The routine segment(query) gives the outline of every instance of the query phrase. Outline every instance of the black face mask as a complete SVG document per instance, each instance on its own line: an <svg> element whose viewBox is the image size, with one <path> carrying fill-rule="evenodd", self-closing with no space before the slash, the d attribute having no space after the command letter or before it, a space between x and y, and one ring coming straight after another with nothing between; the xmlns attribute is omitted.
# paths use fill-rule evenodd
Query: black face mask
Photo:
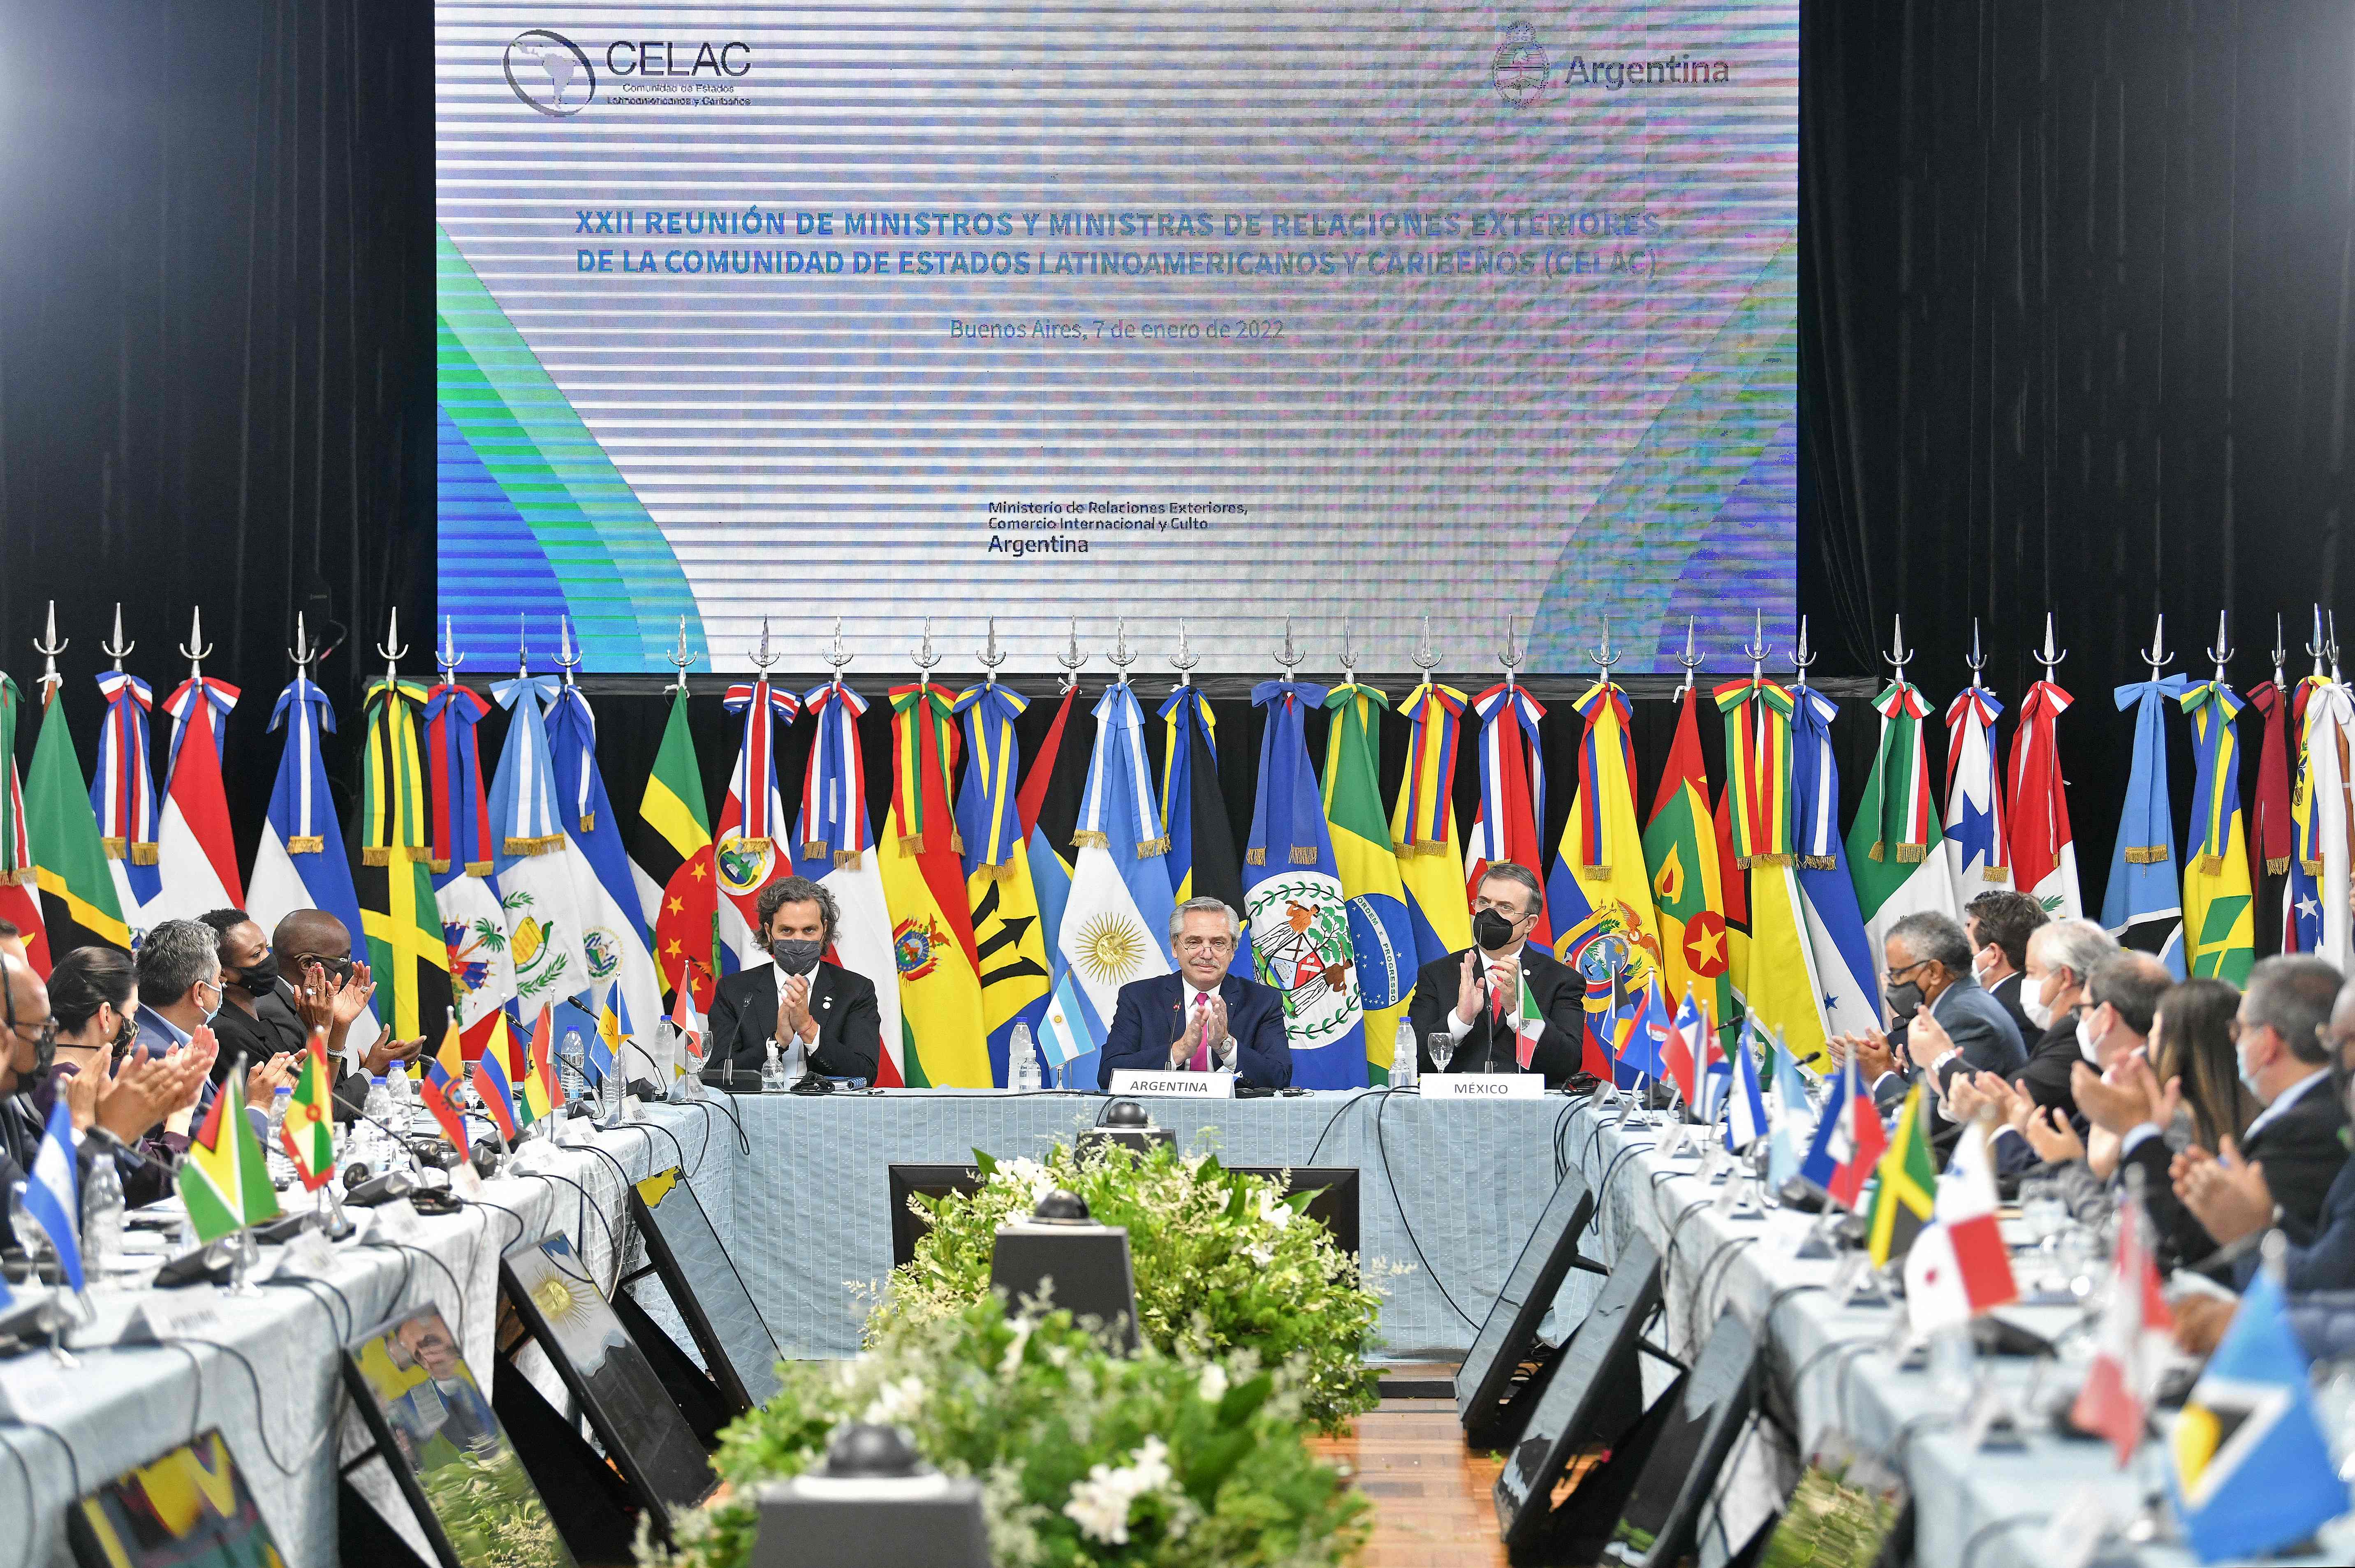
<svg viewBox="0 0 2355 1568"><path fill-rule="evenodd" d="M110 1054L123 1052L131 1046L137 1035L137 1025L135 1018L126 1012L119 1015L118 1027L109 1044Z"/></svg>
<svg viewBox="0 0 2355 1568"><path fill-rule="evenodd" d="M773 941L771 950L774 963L781 971L793 974L807 974L814 970L822 955L824 944L816 940L789 938Z"/></svg>
<svg viewBox="0 0 2355 1568"><path fill-rule="evenodd" d="M1516 922L1494 909L1483 909L1475 915L1472 924L1474 941L1483 949L1495 950L1505 947L1514 939L1513 931Z"/></svg>
<svg viewBox="0 0 2355 1568"><path fill-rule="evenodd" d="M1893 1020L1902 1022L1910 1020L1923 1006L1923 995L1920 985L1909 980L1890 985L1885 992Z"/></svg>
<svg viewBox="0 0 2355 1568"><path fill-rule="evenodd" d="M233 985L257 999L276 992L279 978L274 958L246 969L235 978L224 980L226 984Z"/></svg>

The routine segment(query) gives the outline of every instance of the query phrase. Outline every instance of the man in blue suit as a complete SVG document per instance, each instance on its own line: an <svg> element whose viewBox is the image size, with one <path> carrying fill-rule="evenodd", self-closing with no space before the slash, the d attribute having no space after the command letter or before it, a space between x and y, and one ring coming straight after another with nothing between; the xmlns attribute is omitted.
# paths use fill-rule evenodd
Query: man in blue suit
<svg viewBox="0 0 2355 1568"><path fill-rule="evenodd" d="M1272 1091L1290 1086L1292 1068L1280 994L1270 987L1228 972L1240 943L1240 920L1233 909L1216 897L1196 897L1178 906L1171 917L1171 937L1180 972L1139 980L1122 987L1101 1059L1099 1086L1108 1090L1115 1069L1234 1071L1242 1084Z"/></svg>

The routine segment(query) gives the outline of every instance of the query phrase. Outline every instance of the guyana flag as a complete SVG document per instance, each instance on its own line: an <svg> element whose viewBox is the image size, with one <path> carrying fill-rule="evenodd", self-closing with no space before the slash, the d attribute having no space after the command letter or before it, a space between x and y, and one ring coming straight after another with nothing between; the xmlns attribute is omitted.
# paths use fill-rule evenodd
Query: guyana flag
<svg viewBox="0 0 2355 1568"><path fill-rule="evenodd" d="M2179 699L2192 726L2197 770L2181 890L2185 959L2189 976L2219 978L2237 987L2244 985L2254 961L2254 916L2246 831L2238 779L2241 758L2235 722L2243 701L2219 679L2189 686Z"/></svg>
<svg viewBox="0 0 2355 1568"><path fill-rule="evenodd" d="M877 852L893 939L906 1044L902 1059L909 1086L991 1087L992 1079L986 1039L979 963L956 825L951 812L949 780L956 761L957 736L952 695L943 689L921 683L893 689L893 785L889 821Z"/></svg>
<svg viewBox="0 0 2355 1568"><path fill-rule="evenodd" d="M1641 843L1658 923L1665 993L1677 996L1691 991L1713 1019L1736 1020L1730 966L1730 949L1720 863L1696 717L1698 691L1689 688L1683 693L1677 729Z"/></svg>
<svg viewBox="0 0 2355 1568"><path fill-rule="evenodd" d="M1917 1083L1908 1093L1893 1136L1877 1166L1877 1188L1870 1220L1869 1246L1872 1265L1880 1268L1905 1256L1917 1234L1931 1222L1939 1176L1930 1144L1924 1086Z"/></svg>
<svg viewBox="0 0 2355 1568"><path fill-rule="evenodd" d="M1400 1021L1405 1017L1419 966L1417 942L1395 846L1383 811L1379 781L1379 714L1389 705L1381 693L1352 682L1332 687L1324 705L1332 711L1323 782L1323 805L1347 910L1348 927L1363 1002L1368 1083L1384 1084Z"/></svg>
<svg viewBox="0 0 2355 1568"><path fill-rule="evenodd" d="M325 1053L324 1033L315 1030L309 1034L306 1052L280 1133L282 1143L299 1171L305 1190L315 1192L336 1175L334 1104L335 1076Z"/></svg>
<svg viewBox="0 0 2355 1568"><path fill-rule="evenodd" d="M25 792L25 819L50 953L56 956L77 947L101 943L129 950L132 936L123 913L67 720L53 698L58 688L52 684Z"/></svg>
<svg viewBox="0 0 2355 1568"><path fill-rule="evenodd" d="M687 717L687 696L683 682L674 697L656 758L645 786L636 821L624 829L630 859L647 880L663 888L652 925L655 960L665 992L676 991L683 973L690 979L690 993L698 1011L709 1008L718 970L717 901L709 815Z"/></svg>
<svg viewBox="0 0 2355 1568"><path fill-rule="evenodd" d="M221 1083L204 1121L176 1169L176 1186L200 1245L278 1216L280 1211L264 1160L264 1153L245 1110L243 1086L247 1064L240 1055Z"/></svg>
<svg viewBox="0 0 2355 1568"><path fill-rule="evenodd" d="M46 939L35 866L27 831L23 793L16 762L15 737L22 705L21 694L5 673L0 673L0 915L16 925L35 972L46 978L50 966L50 950Z"/></svg>
<svg viewBox="0 0 2355 1568"><path fill-rule="evenodd" d="M379 677L367 691L361 810L355 825L359 843L350 857L379 1014L401 1041L421 1038L433 1022L445 1019L453 1003L449 952L429 865L432 853L432 793L419 736L418 715L428 697L423 686Z"/></svg>

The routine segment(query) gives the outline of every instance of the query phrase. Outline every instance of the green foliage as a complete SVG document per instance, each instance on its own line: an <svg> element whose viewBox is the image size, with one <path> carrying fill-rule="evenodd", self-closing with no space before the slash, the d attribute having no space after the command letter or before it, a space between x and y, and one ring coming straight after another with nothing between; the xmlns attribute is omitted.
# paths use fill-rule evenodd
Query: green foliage
<svg viewBox="0 0 2355 1568"><path fill-rule="evenodd" d="M1364 1287L1356 1263L1305 1211L1311 1194L1284 1195L1273 1181L1226 1170L1213 1156L1182 1157L1167 1145L1142 1156L1120 1148L1082 1159L1067 1147L1054 1150L1044 1163L1028 1158L1000 1161L975 1151L985 1183L976 1194L911 1198L932 1224L910 1264L897 1269L867 1329L870 1343L897 1325L958 1314L988 1291L996 1232L1002 1224L1029 1215L1039 1197L1060 1186L1080 1194L1097 1222L1127 1228L1142 1340L1167 1353L1218 1361L1245 1351L1296 1387L1308 1417L1328 1433L1375 1404L1374 1379L1362 1363L1375 1328L1380 1299Z"/></svg>
<svg viewBox="0 0 2355 1568"><path fill-rule="evenodd" d="M859 1421L897 1424L941 1471L982 1481L996 1568L1328 1568L1347 1561L1365 1541L1367 1503L1306 1449L1299 1393L1243 1352L1220 1361L1147 1347L1132 1358L1111 1353L1064 1310L1008 1319L1001 1298L986 1294L956 1310L917 1318L902 1314L876 1326L869 1355L837 1366L786 1363L780 1394L729 1428L716 1462L730 1486L718 1499L680 1521L675 1568L737 1568L748 1562L757 1528L756 1485L813 1467L837 1428Z"/></svg>
<svg viewBox="0 0 2355 1568"><path fill-rule="evenodd" d="M462 1563L498 1564L503 1568L558 1568L571 1562L517 1453L504 1445L489 1456L459 1450L438 1436L431 1446L420 1479L428 1501Z"/></svg>

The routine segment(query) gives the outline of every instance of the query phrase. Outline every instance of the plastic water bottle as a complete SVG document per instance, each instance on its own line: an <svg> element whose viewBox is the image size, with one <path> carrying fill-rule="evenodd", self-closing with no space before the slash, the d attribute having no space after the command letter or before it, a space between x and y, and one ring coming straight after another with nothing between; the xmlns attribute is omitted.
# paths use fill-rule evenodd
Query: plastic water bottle
<svg viewBox="0 0 2355 1568"><path fill-rule="evenodd" d="M94 1139L95 1158L91 1158L82 1193L80 1252L86 1283L100 1283L121 1254L125 1202L112 1149L108 1144Z"/></svg>
<svg viewBox="0 0 2355 1568"><path fill-rule="evenodd" d="M1040 1086L1038 1064L1031 1033L1027 1022L1017 1022L1009 1041L1009 1089L1016 1093L1036 1092Z"/></svg>
<svg viewBox="0 0 2355 1568"><path fill-rule="evenodd" d="M1417 1045L1412 1025L1402 1017L1394 1033L1391 1057L1390 1062L1387 1081L1390 1087L1395 1089L1412 1086L1415 1081L1417 1065Z"/></svg>
<svg viewBox="0 0 2355 1568"><path fill-rule="evenodd" d="M766 1054L762 1072L762 1087L766 1092L778 1092L785 1086L784 1068L780 1059L779 1048L773 1038L766 1042Z"/></svg>
<svg viewBox="0 0 2355 1568"><path fill-rule="evenodd" d="M586 1092L584 1044L578 1030L567 1030L560 1044L559 1059L559 1079L564 1098L569 1103L582 1098Z"/></svg>
<svg viewBox="0 0 2355 1568"><path fill-rule="evenodd" d="M293 1160L286 1152L282 1138L282 1128L291 1109L292 1087L281 1085L274 1090L265 1141L265 1163L267 1173L274 1187L284 1189L299 1180L299 1171Z"/></svg>
<svg viewBox="0 0 2355 1568"><path fill-rule="evenodd" d="M415 1083L407 1065L395 1065L387 1075L390 1109L386 1118L388 1126L404 1139L413 1131L416 1105Z"/></svg>
<svg viewBox="0 0 2355 1568"><path fill-rule="evenodd" d="M363 1142L368 1151L364 1156L375 1174L381 1174L402 1161L393 1147L392 1135L385 1129L393 1125L391 1095L385 1075L373 1075L362 1112L368 1119L355 1132L355 1142Z"/></svg>

